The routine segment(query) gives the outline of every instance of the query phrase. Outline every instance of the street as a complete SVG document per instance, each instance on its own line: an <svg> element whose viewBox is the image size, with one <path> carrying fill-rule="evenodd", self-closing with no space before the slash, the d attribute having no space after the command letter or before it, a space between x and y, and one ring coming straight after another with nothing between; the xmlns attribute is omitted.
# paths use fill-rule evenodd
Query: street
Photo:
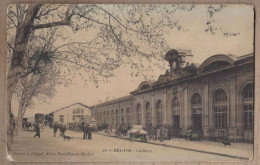
<svg viewBox="0 0 260 165"><path fill-rule="evenodd" d="M246 161L229 157L211 154L197 152L179 149L144 143L136 142L132 142L127 140L95 134L93 134L92 140L82 140L83 133L81 132L66 131L66 135L73 137L70 141L64 139L58 136L53 138L52 130L46 127L44 131L41 131L41 138L33 138L35 132L23 131L17 136L15 137L15 141L11 148L10 153L15 161L22 162L198 162L221 161Z"/></svg>

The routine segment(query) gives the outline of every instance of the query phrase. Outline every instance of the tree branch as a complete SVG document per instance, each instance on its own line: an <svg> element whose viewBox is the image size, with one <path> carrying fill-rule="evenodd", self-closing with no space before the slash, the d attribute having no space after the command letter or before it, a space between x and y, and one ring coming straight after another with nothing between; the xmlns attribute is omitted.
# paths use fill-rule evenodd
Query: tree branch
<svg viewBox="0 0 260 165"><path fill-rule="evenodd" d="M50 9L46 11L45 10L47 7L42 10L38 15L37 17L36 15L36 19L40 19L40 17L48 15L49 13L56 10L62 6L64 4L61 4L56 7L51 9Z"/></svg>
<svg viewBox="0 0 260 165"><path fill-rule="evenodd" d="M66 19L62 21L54 22L43 24L34 25L32 28L35 29L40 29L53 27L58 26L65 26L70 24L70 18L68 19Z"/></svg>
<svg viewBox="0 0 260 165"><path fill-rule="evenodd" d="M12 45L9 43L6 44L12 49L14 49Z"/></svg>
<svg viewBox="0 0 260 165"><path fill-rule="evenodd" d="M110 16L123 27L127 30L129 30L134 32L139 33L139 31L129 28L122 24L118 19L113 16L113 14L112 14L106 10L96 5L94 5L94 6L108 14Z"/></svg>
<svg viewBox="0 0 260 165"><path fill-rule="evenodd" d="M9 19L10 21L11 19L11 21L16 28L17 28L17 26L15 22L11 17L11 15L10 17L7 13L7 15Z"/></svg>
<svg viewBox="0 0 260 165"><path fill-rule="evenodd" d="M58 26L65 26L70 24L71 18L73 15L74 14L70 14L69 16L69 9L68 9L65 14L65 19L61 21L47 23L43 24L33 25L32 28L35 29L40 29L53 27Z"/></svg>
<svg viewBox="0 0 260 165"><path fill-rule="evenodd" d="M97 23L102 25L109 26L108 24L101 22L98 21L85 16L81 14L75 14L81 17L89 20Z"/></svg>

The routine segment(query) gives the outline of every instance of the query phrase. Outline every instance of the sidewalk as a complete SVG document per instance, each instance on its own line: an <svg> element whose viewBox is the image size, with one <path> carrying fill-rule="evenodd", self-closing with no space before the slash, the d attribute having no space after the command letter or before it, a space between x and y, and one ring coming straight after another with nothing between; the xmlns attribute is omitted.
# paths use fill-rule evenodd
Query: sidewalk
<svg viewBox="0 0 260 165"><path fill-rule="evenodd" d="M155 145L160 145L162 146L175 148L192 151L210 154L212 154L230 157L249 160L253 158L253 144L231 142L231 146L225 146L220 142L215 142L203 140L199 141L192 141L186 140L183 138L174 138L170 140L166 140L163 142L158 141L160 140L148 140L148 142L147 143ZM98 131L100 132L96 132L96 133L101 135L119 138L127 140L130 140L129 136L115 136L115 134L108 135L102 131Z"/></svg>

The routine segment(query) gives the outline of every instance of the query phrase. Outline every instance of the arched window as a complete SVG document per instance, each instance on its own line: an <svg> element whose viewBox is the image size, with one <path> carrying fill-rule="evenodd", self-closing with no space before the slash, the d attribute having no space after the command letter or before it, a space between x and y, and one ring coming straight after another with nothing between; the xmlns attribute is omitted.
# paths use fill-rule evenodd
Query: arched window
<svg viewBox="0 0 260 165"><path fill-rule="evenodd" d="M146 124L152 123L151 122L151 111L150 102L147 102L145 106L145 118Z"/></svg>
<svg viewBox="0 0 260 165"><path fill-rule="evenodd" d="M217 89L219 90L215 91L214 95L213 99L214 97L214 102L219 102L217 103L222 102L227 102L227 97L226 92L222 89Z"/></svg>
<svg viewBox="0 0 260 165"><path fill-rule="evenodd" d="M121 124L124 124L124 109L122 107L121 112Z"/></svg>
<svg viewBox="0 0 260 165"><path fill-rule="evenodd" d="M202 103L200 94L196 93L194 94L193 95L191 101L192 105L201 105Z"/></svg>
<svg viewBox="0 0 260 165"><path fill-rule="evenodd" d="M158 100L156 104L156 120L158 125L161 125L162 124L163 114L163 105L161 100Z"/></svg>
<svg viewBox="0 0 260 165"><path fill-rule="evenodd" d="M172 100L172 105L171 103L172 107L179 107L179 104L178 97L174 97Z"/></svg>
<svg viewBox="0 0 260 165"><path fill-rule="evenodd" d="M127 126L130 126L130 110L131 109L127 108Z"/></svg>
<svg viewBox="0 0 260 165"><path fill-rule="evenodd" d="M180 109L180 105L178 99L178 97L174 97L172 100L171 105L171 111L172 117L171 115L172 120L172 124L175 128L179 128L180 126L180 116L179 118L180 112L179 113Z"/></svg>
<svg viewBox="0 0 260 165"><path fill-rule="evenodd" d="M114 111L112 109L111 114L111 124L113 128L114 125Z"/></svg>
<svg viewBox="0 0 260 165"><path fill-rule="evenodd" d="M106 123L106 113L107 112L103 111L103 123Z"/></svg>
<svg viewBox="0 0 260 165"><path fill-rule="evenodd" d="M227 97L226 93L223 89L219 89L215 91L213 97L213 108L215 116L215 128L218 129L226 129L227 127Z"/></svg>
<svg viewBox="0 0 260 165"><path fill-rule="evenodd" d="M195 95L194 93L191 99L192 111L193 114L201 114L202 112L201 113L202 107L202 101L201 97L199 93L195 93Z"/></svg>
<svg viewBox="0 0 260 165"><path fill-rule="evenodd" d="M111 112L107 111L107 123L109 126L110 122L110 113Z"/></svg>
<svg viewBox="0 0 260 165"><path fill-rule="evenodd" d="M243 112L243 121L244 129L247 130L253 130L254 124L254 108L253 104L254 94L254 87L253 83L249 83L251 84L248 84L243 88L242 93Z"/></svg>
<svg viewBox="0 0 260 165"><path fill-rule="evenodd" d="M141 110L141 106L139 102L136 107L136 121L138 125L141 125L142 123L141 119L142 117Z"/></svg>
<svg viewBox="0 0 260 165"><path fill-rule="evenodd" d="M99 124L100 122L100 114L101 113L97 112L97 120Z"/></svg>
<svg viewBox="0 0 260 165"><path fill-rule="evenodd" d="M119 124L119 112L117 108L116 110L116 126L120 125Z"/></svg>

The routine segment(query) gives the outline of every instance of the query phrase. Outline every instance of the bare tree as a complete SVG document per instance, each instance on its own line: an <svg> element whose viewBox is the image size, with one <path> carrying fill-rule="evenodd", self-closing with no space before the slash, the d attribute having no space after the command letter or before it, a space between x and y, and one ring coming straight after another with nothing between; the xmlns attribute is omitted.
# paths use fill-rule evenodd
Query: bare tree
<svg viewBox="0 0 260 165"><path fill-rule="evenodd" d="M18 83L16 90L16 95L19 102L18 114L18 118L17 127L19 133L22 126L22 119L28 107L32 106L35 99L45 101L53 96L55 92L55 88L56 84L60 84L63 78L60 72L59 66L54 62L53 63L49 57L53 53L51 50L51 45L54 39L54 34L55 36L56 29L54 29L49 32L51 33L46 33L39 39L34 39L33 44L29 44L26 54L27 54L27 60L28 68L33 74L24 73L24 75L28 74L27 76L23 76ZM31 38L39 37L34 34ZM40 59L44 62L39 63Z"/></svg>
<svg viewBox="0 0 260 165"><path fill-rule="evenodd" d="M34 99L36 99L46 101L46 99L50 98L54 95L55 91L55 86L58 82L57 78L58 74L59 73L54 71L53 68L50 64L45 67L41 69L41 74L32 74L22 79L18 85L19 90L17 90L17 95L19 99L18 119L17 126L18 132L21 130L22 126L22 120L25 113L28 107L32 106L33 104Z"/></svg>

